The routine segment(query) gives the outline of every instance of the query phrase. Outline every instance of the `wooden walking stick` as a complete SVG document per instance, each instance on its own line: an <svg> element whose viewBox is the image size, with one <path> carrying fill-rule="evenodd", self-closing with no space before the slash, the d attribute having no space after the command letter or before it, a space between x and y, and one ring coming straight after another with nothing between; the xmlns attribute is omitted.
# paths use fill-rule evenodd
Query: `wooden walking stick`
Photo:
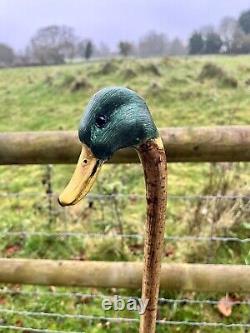
<svg viewBox="0 0 250 333"><path fill-rule="evenodd" d="M164 237L166 198L166 160L164 148L162 142L147 106L143 99L130 89L116 87L114 88L106 88L98 92L90 101L80 123L79 138L82 143L82 151L75 171L70 182L59 198L59 202L63 206L75 204L89 192L103 163L109 159L118 149L132 147L136 149L140 158L144 170L147 204L147 217L145 229L144 262L142 289L142 301L148 302L145 313L141 316L140 333L155 333L157 306L159 290L161 260Z"/></svg>

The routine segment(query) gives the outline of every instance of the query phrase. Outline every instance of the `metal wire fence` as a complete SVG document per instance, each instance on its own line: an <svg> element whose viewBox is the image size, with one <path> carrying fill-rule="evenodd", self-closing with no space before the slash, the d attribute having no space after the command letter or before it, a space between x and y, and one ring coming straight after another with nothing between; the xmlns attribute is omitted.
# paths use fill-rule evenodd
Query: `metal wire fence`
<svg viewBox="0 0 250 333"><path fill-rule="evenodd" d="M0 295L9 295L35 297L41 297L46 296L44 297L50 296L58 298L66 298L75 299L79 298L92 299L110 299L112 300L114 296L107 294L90 294L78 292L61 292L53 291L53 292L37 290L31 291L13 290L7 288L3 289L0 289ZM172 299L168 298L160 297L158 301L159 305L176 303L181 304L197 304L202 305L206 304L211 305L218 305L220 302L220 300L200 299L190 299L186 298L182 299L175 299L177 298ZM229 300L225 300L225 304L232 305L250 305L250 299L242 301L238 300L233 300L227 299ZM126 300L133 298L139 300L139 297L133 296L116 295L121 299Z"/></svg>
<svg viewBox="0 0 250 333"><path fill-rule="evenodd" d="M40 287L34 288L19 286L4 286L0 287L0 331L5 332L9 331L55 333L79 333L84 331L88 332L88 326L99 323L104 331L110 325L126 325L137 328L139 320L138 316L119 316L121 312L115 313L111 316L100 313L94 309L94 314L90 314L88 306L91 302L100 302L105 299L113 299L114 293L124 300L133 299L139 299L137 295L129 295L112 290L99 291L86 289L86 292L70 289L58 291L55 287L50 290ZM200 328L232 330L247 333L250 328L250 295L217 295L214 299L204 294L200 296L194 293L187 294L176 294L171 297L159 297L159 304L160 312L157 322L158 327L178 327L185 332L187 327L193 329ZM183 195L168 195L169 202L185 202L194 206L194 210L201 209L199 205L206 205L206 209L210 208L210 203L229 202L229 211L234 213L237 218L241 218L246 225L246 232L240 232L240 236L228 229L223 229L216 235L217 229L212 226L206 234L198 233L187 233L166 235L165 240L169 243L187 244L206 243L215 243L219 246L224 245L230 249L234 244L238 245L236 253L246 247L245 252L250 252L249 244L250 240L249 227L250 205L250 195L227 194L209 195ZM71 239L120 239L126 241L143 241L143 233L133 232L128 232L129 228L112 228L107 231L91 230L91 226L84 230L68 230L68 226L63 225L58 231L46 226L40 230L34 230L34 226L24 221L21 229L5 228L0 231L0 240L15 238L22 240L36 238L58 240L66 242ZM16 192L0 191L0 198L12 201L30 198L40 198L47 202L47 209L49 225L53 224L53 220L58 208L54 208L53 201L55 196L51 184L51 167L47 167L47 173L48 183L44 194L37 192ZM145 199L144 195L115 193L109 194L97 194L88 195L87 199L90 205L94 202L100 202L108 206L109 203L123 201L128 205L132 202L137 202ZM65 329L59 329L54 325L53 329L47 329L44 320L65 320L85 322L85 326L79 330L74 330L66 325ZM59 302L61 306L55 306L55 310L44 311L42 307L32 310L26 302L35 299L40 303L44 299ZM68 302L75 302L80 299L85 309L65 307L68 313L61 311ZM121 225L119 208L112 206L114 213L113 226ZM37 319L38 323L24 321L20 322L12 318ZM178 311L179 307L188 309L189 313L181 316ZM27 310L20 307L19 298L25 299ZM164 316L164 309L167 306L171 316ZM203 313L205 318L217 318L217 321L203 320ZM220 308L220 304L230 312L224 313ZM236 316L231 315L234 309L238 309ZM198 307L197 312L192 312L194 307ZM211 317L211 310L215 315ZM39 328L30 326L42 326Z"/></svg>
<svg viewBox="0 0 250 333"><path fill-rule="evenodd" d="M82 321L86 321L89 323L94 322L122 324L139 324L139 318L112 317L106 316L100 316L77 314L60 313L54 312L53 313L32 311L15 310L6 308L0 308L0 315L4 314L7 315L16 315L24 317L30 317L47 318L51 319L55 318L76 320ZM179 326L202 327L218 328L233 329L238 329L236 328L246 329L250 328L250 323L234 323L212 322L200 321L178 320L167 320L157 320L157 324L161 326ZM43 329L29 328L11 325L0 325L0 329L4 330L10 329L28 332L67 332L65 331L51 330ZM164 302L171 303L178 303L183 302L191 304L209 304L211 305L218 304L218 301L208 301L210 300L202 301L197 300L191 301L186 299L181 300L171 299L164 299ZM249 302L236 302L235 304L240 305L238 304L250 305ZM66 331L72 333L73 331L69 330L71 331ZM248 332L245 329L244 332ZM162 302L162 299L159 300Z"/></svg>
<svg viewBox="0 0 250 333"><path fill-rule="evenodd" d="M141 234L114 234L92 233L70 232L36 232L22 231L20 232L3 232L0 236L0 238L5 238L9 236L20 237L24 238L31 237L36 237L36 236L48 238L50 237L64 239L69 237L80 238L115 238L119 239L121 238L130 239L143 240L144 236ZM179 242L177 241L188 242L194 242L192 241L201 242L215 241L218 242L236 242L244 244L250 242L250 238L246 238L242 239L237 237L229 237L213 236L209 237L205 236L167 236L164 238L166 241Z"/></svg>

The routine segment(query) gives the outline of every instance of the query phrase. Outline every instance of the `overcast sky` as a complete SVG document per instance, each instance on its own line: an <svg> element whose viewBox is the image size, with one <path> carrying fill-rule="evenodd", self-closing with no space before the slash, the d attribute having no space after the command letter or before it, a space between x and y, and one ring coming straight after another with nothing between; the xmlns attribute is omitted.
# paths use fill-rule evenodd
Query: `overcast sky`
<svg viewBox="0 0 250 333"><path fill-rule="evenodd" d="M167 33L171 37L179 36L185 40L193 30L202 26L212 24L217 25L222 17L227 16L232 16L237 17L241 11L250 8L250 0L0 0L0 42L5 42L19 50L24 48L27 44L30 38L38 28L48 25L55 24L65 24L74 27L77 34L81 37L86 38L92 38L97 42L104 41L113 47L120 39L136 40L149 30L154 30Z"/></svg>

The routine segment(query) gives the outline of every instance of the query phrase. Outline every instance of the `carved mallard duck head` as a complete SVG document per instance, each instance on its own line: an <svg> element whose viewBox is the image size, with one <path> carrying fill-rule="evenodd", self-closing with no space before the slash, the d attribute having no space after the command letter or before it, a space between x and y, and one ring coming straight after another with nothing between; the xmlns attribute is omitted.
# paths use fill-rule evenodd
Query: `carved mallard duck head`
<svg viewBox="0 0 250 333"><path fill-rule="evenodd" d="M74 174L71 181L59 199L61 205L69 205L77 203L91 188L102 164L107 160L118 150L124 148L131 147L135 148L150 139L154 139L158 137L158 132L147 106L144 100L136 93L130 89L119 87L103 88L93 96L88 104L80 122L79 133L79 138L82 144L82 151Z"/></svg>

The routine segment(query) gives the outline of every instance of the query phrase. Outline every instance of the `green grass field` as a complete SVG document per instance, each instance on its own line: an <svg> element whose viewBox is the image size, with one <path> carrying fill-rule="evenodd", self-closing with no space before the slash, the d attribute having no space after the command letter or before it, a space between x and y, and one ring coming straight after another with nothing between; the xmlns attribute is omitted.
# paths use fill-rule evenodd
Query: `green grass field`
<svg viewBox="0 0 250 333"><path fill-rule="evenodd" d="M76 129L83 109L91 95L102 87L119 85L128 87L136 91L146 99L158 127L177 126L205 126L250 124L250 57L244 56L234 57L205 57L169 58L149 60L118 60L49 67L6 69L0 70L0 131L18 131L69 130ZM1 166L0 191L1 200L0 233L25 231L98 233L110 236L115 233L133 234L142 233L145 216L144 187L142 171L139 165L121 166L105 166L92 193L111 194L123 194L107 201L103 198L87 199L74 208L61 209L57 204L56 197L66 184L75 166L53 166L49 177L47 166ZM139 291L65 289L61 288L40 288L17 286L8 286L14 294L4 294L5 286L0 289L0 324L61 330L97 333L104 332L137 332L137 324L113 324L106 321L95 321L65 318L32 317L14 313L4 314L1 309L12 309L39 312L49 312L103 316L137 317L136 313L104 313L101 308L101 299L56 294L64 291L112 295L140 295ZM100 238L25 236L5 235L0 240L0 257L9 257L94 260L142 260L142 241L107 237ZM178 200L173 198L169 200L166 235L175 236L191 235L198 236L209 236L213 235L249 238L249 203L241 200ZM191 195L250 195L250 173L248 163L197 164L188 163L169 165L169 191L170 196ZM180 242L166 242L163 261L176 262L242 264L250 264L249 244L209 242ZM238 322L246 323L249 319L249 305L234 306L231 316L225 318L215 306L180 304L175 303L161 306L158 319L175 320L222 322L226 324ZM216 328L180 326L166 327L158 327L157 332L213 332ZM161 296L166 298L219 299L225 295L199 295L194 293L178 294L162 292ZM51 202L46 194L50 176L53 189ZM27 296L19 293L38 291L44 295ZM249 295L230 295L236 299L246 300ZM246 332L238 327L234 332ZM217 332L227 332L222 328L218 328Z"/></svg>

